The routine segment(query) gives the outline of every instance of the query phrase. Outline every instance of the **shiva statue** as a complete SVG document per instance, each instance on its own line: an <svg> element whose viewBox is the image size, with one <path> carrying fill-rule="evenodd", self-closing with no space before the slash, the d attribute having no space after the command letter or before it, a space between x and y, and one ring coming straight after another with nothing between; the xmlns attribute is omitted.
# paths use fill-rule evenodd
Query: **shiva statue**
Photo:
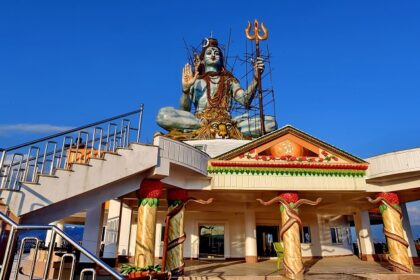
<svg viewBox="0 0 420 280"><path fill-rule="evenodd" d="M260 117L249 119L246 113L233 119L230 114L232 98L246 107L251 102L257 88L258 82L257 75L265 70L262 58L258 57L255 62L254 67L255 74L253 80L245 91L237 79L224 66L223 54L215 38L205 39L201 53L194 58L194 72L191 65L187 63L184 67L182 73L182 95L180 99L180 110L170 107L161 108L157 117L157 123L163 128L169 131L168 137L180 140L225 138L234 139L241 139L259 136L260 126ZM274 130L278 127L273 116L265 116L265 128L268 133ZM191 113L192 106L195 110L195 114Z"/></svg>

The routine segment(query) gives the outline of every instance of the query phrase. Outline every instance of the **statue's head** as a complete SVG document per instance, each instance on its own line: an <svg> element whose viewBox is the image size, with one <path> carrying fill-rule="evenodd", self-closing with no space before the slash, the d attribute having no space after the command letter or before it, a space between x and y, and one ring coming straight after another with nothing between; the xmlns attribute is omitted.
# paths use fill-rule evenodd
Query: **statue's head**
<svg viewBox="0 0 420 280"><path fill-rule="evenodd" d="M223 54L220 48L219 48L217 39L211 38L206 38L203 42L202 50L199 57L201 62L204 67L207 66L213 66L220 70L224 67L223 62ZM201 74L202 72L203 74L204 69L199 69Z"/></svg>

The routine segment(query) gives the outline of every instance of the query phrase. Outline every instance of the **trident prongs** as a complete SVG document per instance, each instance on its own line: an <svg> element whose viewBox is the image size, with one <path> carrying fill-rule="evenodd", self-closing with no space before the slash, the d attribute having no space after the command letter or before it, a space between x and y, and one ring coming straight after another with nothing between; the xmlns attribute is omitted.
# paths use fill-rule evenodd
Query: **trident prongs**
<svg viewBox="0 0 420 280"><path fill-rule="evenodd" d="M255 18L254 23L254 34L252 35L250 34L251 28L251 24L248 20L248 24L245 30L246 34L246 37L250 40L255 40L257 45L259 41L261 41L266 40L268 37L268 31L265 26L263 22L261 22L261 28L263 33L261 34L260 35L259 24L258 22Z"/></svg>

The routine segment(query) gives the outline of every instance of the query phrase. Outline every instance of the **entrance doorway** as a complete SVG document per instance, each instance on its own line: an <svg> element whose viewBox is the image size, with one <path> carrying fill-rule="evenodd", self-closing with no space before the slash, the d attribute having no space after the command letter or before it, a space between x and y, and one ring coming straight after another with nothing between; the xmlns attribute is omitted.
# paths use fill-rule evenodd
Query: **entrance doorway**
<svg viewBox="0 0 420 280"><path fill-rule="evenodd" d="M199 226L199 258L212 259L224 259L224 225L204 224Z"/></svg>
<svg viewBox="0 0 420 280"><path fill-rule="evenodd" d="M274 249L273 243L279 241L279 237L278 234L279 230L279 226L258 226L256 227L257 237L257 251L258 257L267 258L272 257L276 257L277 255Z"/></svg>

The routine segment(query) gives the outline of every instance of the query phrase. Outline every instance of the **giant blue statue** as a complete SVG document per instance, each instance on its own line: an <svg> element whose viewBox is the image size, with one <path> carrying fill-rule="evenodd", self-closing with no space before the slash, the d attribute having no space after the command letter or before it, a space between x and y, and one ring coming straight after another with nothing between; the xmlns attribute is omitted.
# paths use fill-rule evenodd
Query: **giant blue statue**
<svg viewBox="0 0 420 280"><path fill-rule="evenodd" d="M194 70L190 64L185 65L182 72L182 93L180 101L180 109L169 107L160 108L157 118L157 123L163 128L169 131L168 136L179 140L224 138L241 139L255 137L260 134L260 117L249 119L247 113L232 119L230 113L233 99L245 106L250 103L257 88L258 83L257 74L265 69L262 58L257 58L254 67L255 75L249 86L244 90L237 79L224 66L223 54L215 38L205 39L200 56L196 55L194 61ZM274 117L265 115L265 131L270 132L277 128ZM195 110L193 115L191 109Z"/></svg>

